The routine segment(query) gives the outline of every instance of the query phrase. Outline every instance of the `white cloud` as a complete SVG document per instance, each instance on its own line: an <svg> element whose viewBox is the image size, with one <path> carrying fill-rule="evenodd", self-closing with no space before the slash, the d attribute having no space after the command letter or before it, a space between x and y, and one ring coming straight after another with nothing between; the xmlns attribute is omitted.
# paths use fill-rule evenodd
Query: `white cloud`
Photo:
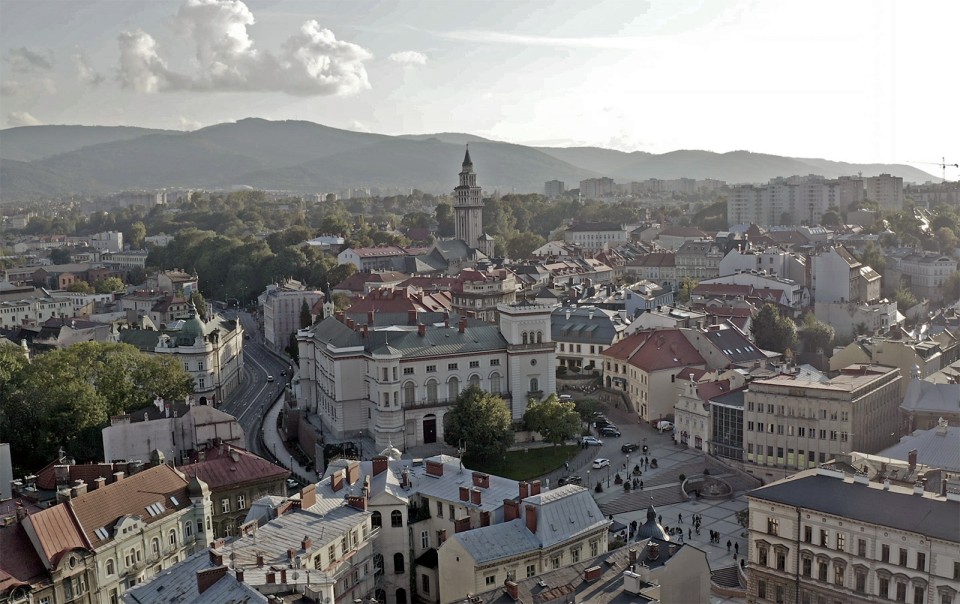
<svg viewBox="0 0 960 604"><path fill-rule="evenodd" d="M191 40L196 50L196 68L193 74L178 73L170 69L159 53L156 41L146 32L123 33L120 37L120 81L124 86L148 93L182 90L203 91L274 91L297 95L349 95L370 88L364 63L373 56L361 46L337 39L333 32L320 26L316 20L305 21L298 32L288 38L277 53L257 49L247 30L255 22L253 14L241 0L188 0L179 10L175 18L175 26Z"/></svg>
<svg viewBox="0 0 960 604"><path fill-rule="evenodd" d="M650 38L636 36L595 36L567 37L518 34L497 31L479 30L461 30L439 33L440 36L450 39L479 43L511 45L553 47L560 48L584 48L634 50L645 48L654 43Z"/></svg>
<svg viewBox="0 0 960 604"><path fill-rule="evenodd" d="M6 59L14 72L21 73L29 73L39 71L48 71L52 69L54 61L53 53L49 50L45 53L41 53L33 51L25 47L21 47L10 50Z"/></svg>
<svg viewBox="0 0 960 604"><path fill-rule="evenodd" d="M388 58L392 61L402 65L408 66L425 65L427 61L427 56L421 52L409 50L391 54Z"/></svg>
<svg viewBox="0 0 960 604"><path fill-rule="evenodd" d="M17 111L7 114L7 123L9 127L30 126L40 125L42 122L38 119L29 113L24 111Z"/></svg>
<svg viewBox="0 0 960 604"><path fill-rule="evenodd" d="M373 132L372 131L369 126L357 120L352 120L348 125L346 129L353 131L367 133Z"/></svg>
<svg viewBox="0 0 960 604"><path fill-rule="evenodd" d="M77 70L77 76L80 81L95 87L100 85L105 81L105 77L93 67L85 53L79 52L72 56L73 61Z"/></svg>
<svg viewBox="0 0 960 604"><path fill-rule="evenodd" d="M182 115L178 118L180 129L186 131L192 131L200 129L203 125L198 121L189 119Z"/></svg>

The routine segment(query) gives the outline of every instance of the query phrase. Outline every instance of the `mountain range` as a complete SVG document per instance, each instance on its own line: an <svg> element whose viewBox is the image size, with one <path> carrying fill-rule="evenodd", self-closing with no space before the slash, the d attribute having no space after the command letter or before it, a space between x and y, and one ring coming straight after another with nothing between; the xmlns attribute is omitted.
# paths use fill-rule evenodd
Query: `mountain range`
<svg viewBox="0 0 960 604"><path fill-rule="evenodd" d="M607 175L618 182L676 178L717 179L731 183L764 182L778 176L817 174L830 178L845 175L890 173L909 182L936 181L935 176L910 166L894 164L857 164L807 158L794 158L741 151L726 153L684 150L661 154L626 152L594 147L533 147L491 140L461 132L394 136L337 129L306 121L270 121L253 118L216 125L190 132L124 127L50 125L17 127L0 131L0 198L7 200L56 197L73 193L101 194L128 189L190 188L217 189L239 187L314 193L357 187L406 190L415 188L434 193L450 192L456 183L465 144L469 143L479 182L487 191L514 192L542 192L545 180L565 180L567 188L576 188L581 179Z"/></svg>

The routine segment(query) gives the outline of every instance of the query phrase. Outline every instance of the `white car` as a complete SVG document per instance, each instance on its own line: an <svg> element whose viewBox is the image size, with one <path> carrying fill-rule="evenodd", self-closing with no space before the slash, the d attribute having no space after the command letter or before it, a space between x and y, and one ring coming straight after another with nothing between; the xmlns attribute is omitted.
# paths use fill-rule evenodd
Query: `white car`
<svg viewBox="0 0 960 604"><path fill-rule="evenodd" d="M582 438L582 443L588 446L603 446L603 441L595 437L591 436L586 436Z"/></svg>
<svg viewBox="0 0 960 604"><path fill-rule="evenodd" d="M662 420L658 422L656 427L661 433L665 431L673 431L674 425L671 421Z"/></svg>
<svg viewBox="0 0 960 604"><path fill-rule="evenodd" d="M598 458L593 461L592 466L593 469L599 469L610 466L610 460L606 458Z"/></svg>

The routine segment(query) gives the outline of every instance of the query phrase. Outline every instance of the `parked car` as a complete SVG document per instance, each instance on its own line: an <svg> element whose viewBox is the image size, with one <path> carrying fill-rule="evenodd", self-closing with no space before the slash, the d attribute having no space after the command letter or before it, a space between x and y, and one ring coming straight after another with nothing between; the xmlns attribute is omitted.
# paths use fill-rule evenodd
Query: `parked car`
<svg viewBox="0 0 960 604"><path fill-rule="evenodd" d="M636 451L640 448L640 445L636 443L626 443L621 446L621 451L625 453L630 453Z"/></svg>
<svg viewBox="0 0 960 604"><path fill-rule="evenodd" d="M613 425L610 421L604 418L605 419L599 419L594 422L594 426L599 429L609 426Z"/></svg>
<svg viewBox="0 0 960 604"><path fill-rule="evenodd" d="M593 469L599 469L610 466L610 460L606 458L598 458L593 461L592 466Z"/></svg>
<svg viewBox="0 0 960 604"><path fill-rule="evenodd" d="M583 436L581 443L590 446L602 446L603 442L599 439L595 437L591 436Z"/></svg>
<svg viewBox="0 0 960 604"><path fill-rule="evenodd" d="M559 401L564 402L571 402L574 400L573 399L572 395L566 394L562 394L560 395L559 396Z"/></svg>
<svg viewBox="0 0 960 604"><path fill-rule="evenodd" d="M662 420L657 423L656 427L658 431L662 432L667 431L672 431L675 425L671 422L666 420Z"/></svg>
<svg viewBox="0 0 960 604"><path fill-rule="evenodd" d="M558 479L558 486L563 486L567 484L579 485L583 482L581 476L577 475L570 475L572 476L562 477Z"/></svg>
<svg viewBox="0 0 960 604"><path fill-rule="evenodd" d="M613 425L604 426L600 431L601 436L620 437L621 433L617 427Z"/></svg>
<svg viewBox="0 0 960 604"><path fill-rule="evenodd" d="M274 376L272 375L268 375L267 377L267 381L270 382L274 382L275 380Z"/></svg>

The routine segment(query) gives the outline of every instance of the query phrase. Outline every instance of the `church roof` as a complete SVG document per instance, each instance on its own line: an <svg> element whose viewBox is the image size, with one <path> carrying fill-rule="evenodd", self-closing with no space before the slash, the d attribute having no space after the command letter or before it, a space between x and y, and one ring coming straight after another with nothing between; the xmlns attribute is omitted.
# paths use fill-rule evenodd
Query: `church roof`
<svg viewBox="0 0 960 604"><path fill-rule="evenodd" d="M467 145L463 163L464 166L468 166L468 165L472 166L472 161L469 152L469 146Z"/></svg>

